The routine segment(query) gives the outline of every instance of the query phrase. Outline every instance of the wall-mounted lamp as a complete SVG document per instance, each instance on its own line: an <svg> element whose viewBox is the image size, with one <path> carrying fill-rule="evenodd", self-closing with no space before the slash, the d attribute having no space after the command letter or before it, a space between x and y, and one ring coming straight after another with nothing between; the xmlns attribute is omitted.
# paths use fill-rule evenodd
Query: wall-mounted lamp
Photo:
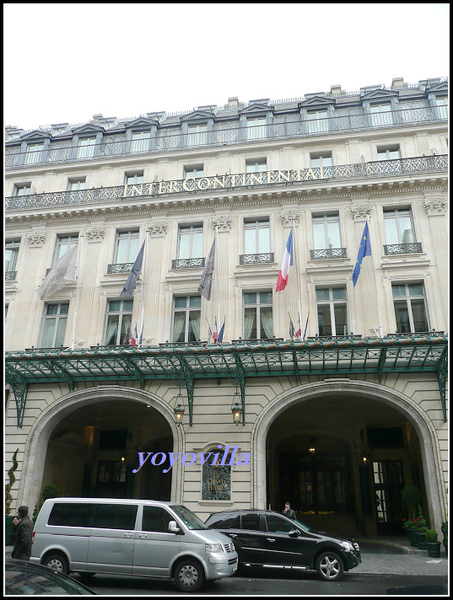
<svg viewBox="0 0 453 600"><path fill-rule="evenodd" d="M120 453L120 459L122 463L124 463L126 459L127 455L126 450L122 450Z"/></svg>
<svg viewBox="0 0 453 600"><path fill-rule="evenodd" d="M365 466L367 463L367 461L369 457L369 450L370 449L366 448L361 451L361 456L362 462Z"/></svg>
<svg viewBox="0 0 453 600"><path fill-rule="evenodd" d="M314 437L310 437L309 444L309 451L312 455L313 454L316 452L316 438Z"/></svg>
<svg viewBox="0 0 453 600"><path fill-rule="evenodd" d="M236 390L233 396L231 407L231 409L233 416L233 421L235 425L239 425L242 420L243 414L241 394Z"/></svg>
<svg viewBox="0 0 453 600"><path fill-rule="evenodd" d="M175 421L178 426L182 424L182 422L185 410L182 393L180 391L173 399L175 405L174 408Z"/></svg>

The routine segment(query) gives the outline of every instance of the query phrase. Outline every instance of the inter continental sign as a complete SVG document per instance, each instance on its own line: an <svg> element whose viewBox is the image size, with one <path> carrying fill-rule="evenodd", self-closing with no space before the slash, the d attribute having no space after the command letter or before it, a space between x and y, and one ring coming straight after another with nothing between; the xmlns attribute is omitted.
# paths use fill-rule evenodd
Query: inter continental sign
<svg viewBox="0 0 453 600"><path fill-rule="evenodd" d="M332 176L321 167L316 168L285 170L277 170L254 173L228 174L208 177L192 178L137 184L124 184L124 196L152 196L165 194L195 192L240 188L252 186L259 186L294 183L311 180L327 179Z"/></svg>

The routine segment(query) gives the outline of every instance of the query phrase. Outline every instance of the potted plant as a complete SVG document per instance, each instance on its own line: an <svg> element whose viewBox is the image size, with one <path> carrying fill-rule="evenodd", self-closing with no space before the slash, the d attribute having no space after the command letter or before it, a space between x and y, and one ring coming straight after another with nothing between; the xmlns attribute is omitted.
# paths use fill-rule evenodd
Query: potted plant
<svg viewBox="0 0 453 600"><path fill-rule="evenodd" d="M420 505L420 493L417 487L410 485L405 485L401 493L402 501L407 505L409 510L411 514L410 513L411 518L415 518L415 511L416 507Z"/></svg>
<svg viewBox="0 0 453 600"><path fill-rule="evenodd" d="M414 535L416 548L417 547L421 549L425 549L425 544L426 542L425 537L425 533L428 528L426 525L426 521L423 515L421 507L419 507L418 517L416 530Z"/></svg>
<svg viewBox="0 0 453 600"><path fill-rule="evenodd" d="M403 529L409 538L410 543L412 547L417 547L414 534L416 533L418 526L418 519L414 520L405 520L403 523Z"/></svg>
<svg viewBox="0 0 453 600"><path fill-rule="evenodd" d="M14 473L18 466L17 457L18 450L17 448L12 457L12 466L8 471L9 483L5 484L5 544L10 545L14 544L15 536L13 525L14 515L10 515L12 498L11 489L16 480Z"/></svg>
<svg viewBox="0 0 453 600"><path fill-rule="evenodd" d="M425 533L425 538L426 542L425 543L428 554L431 557L437 558L440 557L440 548L441 544L438 540L438 534L436 530L432 529L428 529Z"/></svg>

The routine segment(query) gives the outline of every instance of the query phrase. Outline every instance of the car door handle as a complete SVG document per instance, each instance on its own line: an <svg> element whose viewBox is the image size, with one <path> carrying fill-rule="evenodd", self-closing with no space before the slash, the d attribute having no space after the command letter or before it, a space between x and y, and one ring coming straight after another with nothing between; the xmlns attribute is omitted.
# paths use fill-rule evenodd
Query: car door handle
<svg viewBox="0 0 453 600"><path fill-rule="evenodd" d="M147 534L141 533L139 535L140 538L147 538Z"/></svg>
<svg viewBox="0 0 453 600"><path fill-rule="evenodd" d="M132 533L130 532L128 532L124 534L124 537L128 537L128 538L132 537Z"/></svg>
<svg viewBox="0 0 453 600"><path fill-rule="evenodd" d="M230 538L236 538L237 536L237 534L230 533L232 534L228 534Z"/></svg>
<svg viewBox="0 0 453 600"><path fill-rule="evenodd" d="M267 538L266 537L267 541L274 542L276 541L275 538Z"/></svg>

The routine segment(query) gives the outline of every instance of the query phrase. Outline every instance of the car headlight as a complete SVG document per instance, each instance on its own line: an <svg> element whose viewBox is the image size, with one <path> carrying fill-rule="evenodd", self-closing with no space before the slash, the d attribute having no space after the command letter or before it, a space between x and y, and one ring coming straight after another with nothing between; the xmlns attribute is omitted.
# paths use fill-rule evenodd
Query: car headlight
<svg viewBox="0 0 453 600"><path fill-rule="evenodd" d="M353 550L353 546L351 542L347 541L342 541L341 543L340 541L340 546L347 552L352 552Z"/></svg>
<svg viewBox="0 0 453 600"><path fill-rule="evenodd" d="M205 547L206 553L210 553L221 552L223 551L223 547L222 546L220 543L215 543L217 544L205 544Z"/></svg>

